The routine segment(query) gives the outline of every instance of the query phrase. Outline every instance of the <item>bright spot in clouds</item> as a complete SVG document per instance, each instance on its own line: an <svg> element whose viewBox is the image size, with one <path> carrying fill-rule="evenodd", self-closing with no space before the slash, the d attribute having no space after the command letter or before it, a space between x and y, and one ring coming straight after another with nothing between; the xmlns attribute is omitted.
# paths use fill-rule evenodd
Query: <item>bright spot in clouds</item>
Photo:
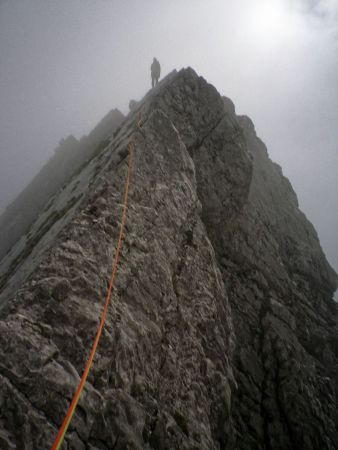
<svg viewBox="0 0 338 450"><path fill-rule="evenodd" d="M258 0L248 16L247 21L247 30L251 38L265 42L266 46L270 47L294 36L297 31L300 31L301 23L298 17L290 11L285 2L278 0Z"/></svg>

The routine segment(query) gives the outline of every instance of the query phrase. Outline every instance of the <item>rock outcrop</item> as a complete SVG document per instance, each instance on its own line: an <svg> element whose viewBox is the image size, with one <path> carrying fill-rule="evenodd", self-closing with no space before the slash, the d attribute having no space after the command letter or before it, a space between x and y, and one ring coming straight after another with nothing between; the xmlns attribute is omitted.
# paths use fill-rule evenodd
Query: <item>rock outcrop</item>
<svg viewBox="0 0 338 450"><path fill-rule="evenodd" d="M88 136L84 136L78 141L74 136L70 135L65 139L61 139L59 146L55 151L54 154L30 183L14 201L7 207L5 212L0 218L0 260L7 253L16 242L29 228L40 213L42 213L47 203L71 178L82 166L106 145L106 141L110 133L114 131L120 124L124 118L120 110L114 109L107 114L99 123Z"/></svg>
<svg viewBox="0 0 338 450"><path fill-rule="evenodd" d="M140 102L97 154L93 155L30 228L30 236L23 236L2 262L3 284L0 318L0 449L49 449L78 382L97 326L117 235L125 173L128 140L133 134L135 143L126 232L119 267L108 316L90 375L62 448L85 450L114 449L292 450L338 449L338 309L332 298L338 280L322 252L316 232L299 209L296 195L279 167L271 161L249 118L236 115L233 103L189 68L168 76ZM134 124L141 117L141 130ZM20 265L12 263L21 254Z"/></svg>

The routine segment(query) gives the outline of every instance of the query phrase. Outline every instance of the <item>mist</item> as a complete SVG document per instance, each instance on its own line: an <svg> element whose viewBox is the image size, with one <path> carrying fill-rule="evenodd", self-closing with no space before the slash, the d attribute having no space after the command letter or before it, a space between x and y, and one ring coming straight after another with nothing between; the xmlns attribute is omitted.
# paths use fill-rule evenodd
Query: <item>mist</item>
<svg viewBox="0 0 338 450"><path fill-rule="evenodd" d="M155 55L161 62L163 76L174 69L190 66L217 88L219 92L234 100L237 113L250 116L260 137L267 145L270 157L282 166L284 174L289 178L298 196L300 206L317 230L323 248L331 264L338 271L338 176L338 3L334 0L236 0L225 2L221 0L152 1L133 2L128 0L60 0L56 1L36 0L16 1L0 0L0 212L16 197L53 153L61 138L72 134L78 138L88 133L109 110L116 107L127 114L129 99L140 99L150 88L150 65Z"/></svg>

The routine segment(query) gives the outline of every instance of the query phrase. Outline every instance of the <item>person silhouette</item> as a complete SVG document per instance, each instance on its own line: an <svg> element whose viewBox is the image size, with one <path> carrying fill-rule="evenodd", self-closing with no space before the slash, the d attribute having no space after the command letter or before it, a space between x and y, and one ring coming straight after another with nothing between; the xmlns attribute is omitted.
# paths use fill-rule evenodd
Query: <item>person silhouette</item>
<svg viewBox="0 0 338 450"><path fill-rule="evenodd" d="M155 56L151 65L151 74L152 84L152 88L157 85L159 78L160 78L161 68L159 61L158 61Z"/></svg>

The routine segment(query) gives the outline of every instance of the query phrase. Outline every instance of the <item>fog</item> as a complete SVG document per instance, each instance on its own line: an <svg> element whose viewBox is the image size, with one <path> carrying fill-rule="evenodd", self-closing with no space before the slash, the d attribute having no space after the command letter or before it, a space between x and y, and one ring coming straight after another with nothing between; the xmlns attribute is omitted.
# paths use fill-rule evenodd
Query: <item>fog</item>
<svg viewBox="0 0 338 450"><path fill-rule="evenodd" d="M333 267L338 271L338 82L338 0L171 0L144 0L140 1L120 0L0 0L0 212L20 192L52 154L61 138L71 134L78 138L88 133L111 108L118 107L125 114L130 99L140 99L150 87L150 64L155 55L160 61L163 75L174 69L191 66L225 95L235 102L237 113L250 115L255 124L257 132L267 145L271 158L282 166L284 173L290 180L298 196L301 208L316 227L324 250Z"/></svg>

